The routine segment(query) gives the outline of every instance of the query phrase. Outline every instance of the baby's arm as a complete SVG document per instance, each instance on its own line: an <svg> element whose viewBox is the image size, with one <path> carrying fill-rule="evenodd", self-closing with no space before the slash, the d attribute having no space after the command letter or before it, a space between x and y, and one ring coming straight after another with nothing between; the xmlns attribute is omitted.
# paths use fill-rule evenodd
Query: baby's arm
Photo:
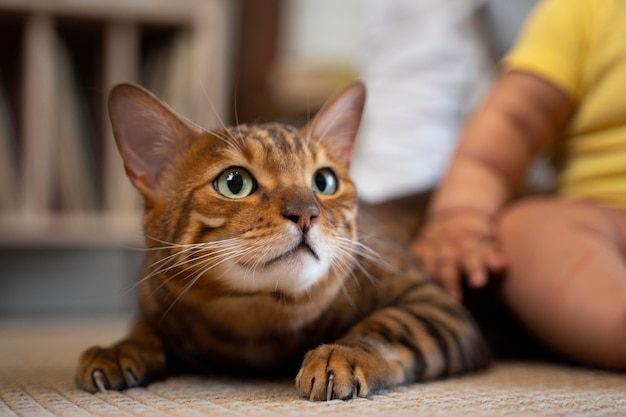
<svg viewBox="0 0 626 417"><path fill-rule="evenodd" d="M434 197L428 212L428 221L413 247L415 253L422 262L427 272L455 298L461 299L460 276L464 272L468 277L470 285L480 287L487 282L487 270L504 269L504 260L498 250L493 221L499 210L523 182L528 164L535 154L551 146L564 124L571 116L574 106L568 95L553 84L528 72L513 70L503 73L482 105L469 120L463 131L460 142L446 175Z"/></svg>

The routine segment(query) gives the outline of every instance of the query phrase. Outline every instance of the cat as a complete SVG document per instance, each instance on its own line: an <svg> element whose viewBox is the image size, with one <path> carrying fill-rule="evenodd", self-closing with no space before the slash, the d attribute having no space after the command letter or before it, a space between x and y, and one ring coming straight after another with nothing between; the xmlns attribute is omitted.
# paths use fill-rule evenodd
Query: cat
<svg viewBox="0 0 626 417"><path fill-rule="evenodd" d="M401 205L375 210L357 204L356 190L348 175L349 163L365 102L365 86L359 81L346 87L303 128L273 123L205 130L182 118L146 89L128 84L117 85L109 95L109 112L114 134L129 179L144 198L145 208L143 223L147 251L140 287L140 312L128 338L107 348L93 347L83 353L76 375L77 386L90 392L141 386L181 370L201 373L250 371L263 374L292 369L298 394L311 400L349 399L369 396L379 391L410 382L429 380L484 368L491 358L480 332L468 312L423 275L410 254L407 243L410 218L418 216L411 209L399 210Z"/></svg>

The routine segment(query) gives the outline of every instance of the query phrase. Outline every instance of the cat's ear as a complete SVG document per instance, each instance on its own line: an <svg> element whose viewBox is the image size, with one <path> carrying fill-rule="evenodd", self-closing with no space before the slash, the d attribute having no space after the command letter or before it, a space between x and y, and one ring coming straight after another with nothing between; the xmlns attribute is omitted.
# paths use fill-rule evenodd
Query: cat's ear
<svg viewBox="0 0 626 417"><path fill-rule="evenodd" d="M344 89L321 109L309 126L309 134L313 137L323 141L326 146L343 162L348 165L360 123L364 108L366 92L363 82L354 82Z"/></svg>
<svg viewBox="0 0 626 417"><path fill-rule="evenodd" d="M159 193L159 180L164 167L171 161L173 156L201 134L201 129L187 122L154 95L141 87L129 84L120 84L113 88L109 96L108 109L116 144L123 159L126 172L131 181L148 202L157 200Z"/></svg>

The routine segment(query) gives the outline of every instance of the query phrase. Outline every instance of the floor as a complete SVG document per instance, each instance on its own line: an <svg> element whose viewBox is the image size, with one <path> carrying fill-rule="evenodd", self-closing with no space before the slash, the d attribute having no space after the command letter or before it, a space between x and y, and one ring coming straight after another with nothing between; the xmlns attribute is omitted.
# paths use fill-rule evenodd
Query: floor
<svg viewBox="0 0 626 417"><path fill-rule="evenodd" d="M503 415L538 416L556 415L577 416L603 416L626 415L626 375L560 365L541 363L498 362L489 370L463 377L404 387L369 398L343 402L315 403L299 398L290 380L247 380L187 376L172 378L145 388L91 395L76 389L73 384L72 377L77 358L83 349L93 344L107 344L123 336L130 319L124 315L75 318L0 318L0 416L213 416L319 416L378 416L387 414L395 416L499 416Z"/></svg>

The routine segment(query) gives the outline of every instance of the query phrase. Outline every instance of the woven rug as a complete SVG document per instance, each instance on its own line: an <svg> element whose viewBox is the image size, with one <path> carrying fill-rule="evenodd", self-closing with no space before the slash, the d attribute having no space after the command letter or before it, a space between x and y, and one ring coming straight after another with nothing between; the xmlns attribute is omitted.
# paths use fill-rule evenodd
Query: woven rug
<svg viewBox="0 0 626 417"><path fill-rule="evenodd" d="M330 416L359 417L389 415L395 416L611 416L626 415L626 375L546 363L497 362L490 370L452 379L411 385L364 399L315 403L299 398L290 380L249 380L188 376L171 378L148 387L92 395L76 389L72 380L77 358L82 350L93 344L108 344L122 337L129 322L125 316L75 319L0 319L0 416L213 416Z"/></svg>

